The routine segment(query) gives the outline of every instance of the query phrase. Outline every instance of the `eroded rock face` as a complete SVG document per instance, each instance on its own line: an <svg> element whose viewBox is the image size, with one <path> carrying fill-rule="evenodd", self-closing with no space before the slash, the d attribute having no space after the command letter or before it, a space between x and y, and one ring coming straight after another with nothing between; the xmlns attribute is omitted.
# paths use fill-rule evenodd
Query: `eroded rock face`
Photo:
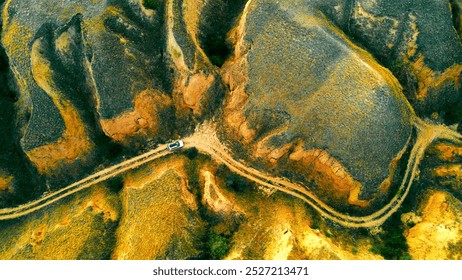
<svg viewBox="0 0 462 280"><path fill-rule="evenodd" d="M137 1L99 2L87 1L43 1L36 3L32 9L26 8L21 1L9 1L5 7L5 32L3 41L13 65L17 68L17 75L23 78L28 91L23 96L25 108L31 110L25 135L22 143L25 150L29 151L46 144L60 141L72 127L88 126L93 128L74 137L95 139L105 134L116 141L125 142L127 135L133 138L147 129L146 135L167 135L156 125L146 125L143 116L127 120L127 114L132 113L142 115L143 110L149 110L157 122L170 105L163 81L165 74L164 65L161 61L162 51L162 19L156 11L144 9ZM143 94L146 90L150 91L153 99L165 99L156 106L136 106L134 100L145 98ZM115 126L135 126L137 130L130 130L122 136ZM19 41L15 36L19 28L25 37ZM43 76L44 67L49 67L49 76ZM85 146L75 153L85 153ZM36 70L30 76L29 71L35 66ZM55 89L59 94L50 92L50 87ZM41 64L41 56L45 56Z"/></svg>
<svg viewBox="0 0 462 280"><path fill-rule="evenodd" d="M282 2L284 1L250 1L233 33L236 45L234 57L224 65L223 76L229 90L226 97L223 118L225 138L235 140L245 151L247 157L287 169L287 165L314 181L319 186L330 185L331 192L361 190L359 200L373 198L382 182L389 177L389 165L405 147L411 133L412 109L402 94L400 85L390 72L378 64L371 56L348 40L343 33L303 1ZM363 203L356 198L357 205Z"/></svg>
<svg viewBox="0 0 462 280"><path fill-rule="evenodd" d="M4 43L11 60L18 69L19 75L25 78L29 88L33 89L30 94L33 103L41 97L46 104L33 109L28 131L31 135L26 135L24 142L26 151L46 141L54 141L53 137L45 140L31 133L37 133L34 123L40 120L40 107L56 108L49 98L45 98L43 86L37 84L25 73L30 67L29 44L42 34L38 31L47 28L59 39L50 43L55 45L50 52L56 55L68 46L68 40L78 40L80 45L69 54L68 60L63 62L67 68L72 60L76 60L74 74L77 70L86 74L74 77L74 81L63 82L64 86L71 87L82 84L90 88L81 92L81 98L94 99L92 106L87 105L85 109L105 120L114 118L125 112L134 109L133 99L146 88L163 92L162 76L165 75L161 61L162 41L162 18L155 10L148 11L135 1L99 1L95 3L91 1L40 1L31 7L20 1L9 1L5 8L5 28ZM48 123L46 127L41 123L42 132L51 136L60 134L56 123ZM15 41L14 35L18 28L28 36L20 42ZM62 29L67 25L74 25L75 31ZM50 69L55 72L62 70L57 64ZM73 106L79 107L75 100L75 87L74 92ZM67 75L72 73L60 73L61 78ZM53 119L61 119L60 115L55 115ZM77 14L80 20L72 20ZM85 34L80 33L81 28Z"/></svg>
<svg viewBox="0 0 462 280"><path fill-rule="evenodd" d="M9 122L17 132L22 131L21 147L41 174L46 176L52 187L57 188L77 180L87 174L105 158L111 158L117 143L130 148L138 148L151 139L156 141L170 137L169 125L175 127L170 120L173 113L171 98L164 88L165 64L161 63L162 49L163 19L156 11L146 9L137 1L99 2L87 1L40 1L31 6L19 1L6 1L3 14L4 27L2 40L19 86L19 106L18 122Z"/></svg>
<svg viewBox="0 0 462 280"><path fill-rule="evenodd" d="M202 120L206 117L211 117L218 107L224 93L224 89L216 68L202 48L201 43L201 36L203 32L200 29L201 24L208 16L202 17L208 7L216 1L168 0L165 3L166 62L166 67L170 70L172 97L174 101L176 110L176 116L180 122L183 121L183 126L188 127L188 123Z"/></svg>

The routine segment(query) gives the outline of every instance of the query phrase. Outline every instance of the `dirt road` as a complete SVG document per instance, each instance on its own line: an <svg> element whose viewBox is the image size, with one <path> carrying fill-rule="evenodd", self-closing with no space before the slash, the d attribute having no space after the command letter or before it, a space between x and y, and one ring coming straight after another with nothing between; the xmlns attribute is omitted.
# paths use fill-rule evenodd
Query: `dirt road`
<svg viewBox="0 0 462 280"><path fill-rule="evenodd" d="M370 228L379 226L395 212L398 210L409 191L415 173L416 165L409 164L403 182L397 192L395 197L386 205L381 209L367 216L352 216L338 212L315 196L307 187L293 183L283 178L273 176L264 172L248 166L248 165L236 160L231 156L224 145L219 141L214 129L208 125L204 125L199 127L193 135L183 139L186 148L196 147L200 152L210 155L215 160L223 163L234 172L244 177L261 185L278 190L303 200L310 205L321 214L324 218L329 219L346 227L351 227L355 228L362 227ZM0 209L0 220L6 220L20 217L41 209L68 196L119 175L124 172L131 170L151 161L158 159L171 153L166 148L166 144L144 154L105 169L55 192L44 196L36 200L14 208L10 208ZM410 163L416 161L410 160Z"/></svg>

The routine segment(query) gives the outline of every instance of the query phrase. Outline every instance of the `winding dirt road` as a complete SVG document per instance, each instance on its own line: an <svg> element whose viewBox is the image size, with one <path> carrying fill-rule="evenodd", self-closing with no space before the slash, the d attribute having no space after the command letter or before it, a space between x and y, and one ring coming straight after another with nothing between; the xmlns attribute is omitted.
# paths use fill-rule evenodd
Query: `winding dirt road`
<svg viewBox="0 0 462 280"><path fill-rule="evenodd" d="M186 148L196 147L200 152L210 155L213 159L226 165L234 172L263 186L276 189L305 201L321 214L324 218L329 219L346 227L356 228L361 227L369 228L379 226L398 210L408 193L411 186L418 163L423 155L422 148L423 144L416 143L413 147L405 175L402 182L395 196L387 205L372 214L364 216L352 216L338 212L318 198L305 187L291 182L283 178L273 176L250 167L245 164L234 159L228 152L225 146L219 141L214 129L206 124L197 129L193 135L183 139ZM136 157L105 169L55 192L23 205L13 208L0 209L0 220L6 220L20 217L41 209L55 202L75 193L90 187L147 163L170 154L165 144L158 148Z"/></svg>
<svg viewBox="0 0 462 280"><path fill-rule="evenodd" d="M329 219L346 227L356 228L361 227L369 228L379 226L385 222L390 216L398 210L408 193L413 181L416 168L419 160L410 159L403 181L398 190L395 197L385 206L372 214L364 216L352 216L338 212L318 198L305 187L301 185L293 183L283 178L273 176L247 166L247 165L233 159L218 139L213 129L209 127L202 127L192 136L184 139L185 146L190 146L195 147L201 152L209 155L217 161L221 162L228 166L232 171L260 185L276 189L301 199L307 203L320 213L325 218ZM416 152L411 151L411 156Z"/></svg>
<svg viewBox="0 0 462 280"><path fill-rule="evenodd" d="M64 188L49 194L45 195L34 201L12 208L8 208L0 209L0 220L5 220L17 218L41 209L53 203L77 192L81 191L118 175L126 171L131 170L146 163L170 154L167 150L167 145L163 145L146 153L105 169L87 177Z"/></svg>

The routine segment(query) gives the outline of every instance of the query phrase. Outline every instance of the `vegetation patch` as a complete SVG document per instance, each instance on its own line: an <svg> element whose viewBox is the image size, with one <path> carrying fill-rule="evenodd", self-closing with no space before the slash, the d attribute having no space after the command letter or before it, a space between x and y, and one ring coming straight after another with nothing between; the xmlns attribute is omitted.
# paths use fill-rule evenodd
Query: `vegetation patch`
<svg viewBox="0 0 462 280"><path fill-rule="evenodd" d="M412 259L408 251L408 247L406 239L404 235L404 226L400 218L404 210L409 210L404 206L405 209L400 210L393 214L382 226L383 232L379 233L373 240L373 245L370 251L373 253L382 255L385 259L390 260L407 260Z"/></svg>
<svg viewBox="0 0 462 280"><path fill-rule="evenodd" d="M185 150L184 149L184 153L190 160L194 160L197 157L198 153L198 152L197 148L193 147Z"/></svg>
<svg viewBox="0 0 462 280"><path fill-rule="evenodd" d="M223 235L215 233L213 231L209 233L208 240L206 244L208 250L210 255L210 258L216 260L222 259L227 255L229 251L231 246L230 245L229 239Z"/></svg>
<svg viewBox="0 0 462 280"><path fill-rule="evenodd" d="M158 7L160 3L160 1L158 0L143 0L143 2L142 2L144 7L148 9L156 10Z"/></svg>

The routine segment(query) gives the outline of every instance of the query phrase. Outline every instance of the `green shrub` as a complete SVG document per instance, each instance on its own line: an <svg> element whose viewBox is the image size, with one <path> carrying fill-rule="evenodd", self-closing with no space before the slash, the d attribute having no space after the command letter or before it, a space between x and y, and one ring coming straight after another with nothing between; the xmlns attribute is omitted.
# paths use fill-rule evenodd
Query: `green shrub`
<svg viewBox="0 0 462 280"><path fill-rule="evenodd" d="M156 10L158 8L159 4L160 1L158 0L143 0L143 4L147 9L151 9Z"/></svg>
<svg viewBox="0 0 462 280"><path fill-rule="evenodd" d="M197 148L193 147L191 148L190 148L184 151L184 153L190 160L194 160L197 156L198 155L198 151Z"/></svg>
<svg viewBox="0 0 462 280"><path fill-rule="evenodd" d="M383 226L384 231L378 235L378 237L375 241L375 243L371 249L371 252L380 254L386 259L395 260L410 259L410 255L408 253L408 246L405 238L403 234L403 230L402 223L400 219L401 212L396 212Z"/></svg>
<svg viewBox="0 0 462 280"><path fill-rule="evenodd" d="M209 240L207 242L207 246L209 250L210 256L213 259L221 259L227 255L229 251L230 247L228 240L225 236L211 232L209 236Z"/></svg>
<svg viewBox="0 0 462 280"><path fill-rule="evenodd" d="M232 173L227 176L226 177L226 186L239 193L242 193L251 189L252 187L246 179L234 173Z"/></svg>
<svg viewBox="0 0 462 280"><path fill-rule="evenodd" d="M398 229L391 229L385 232L379 236L381 243L377 247L379 253L386 259L401 259L406 258L407 254L408 247L405 238L402 233L402 230Z"/></svg>

